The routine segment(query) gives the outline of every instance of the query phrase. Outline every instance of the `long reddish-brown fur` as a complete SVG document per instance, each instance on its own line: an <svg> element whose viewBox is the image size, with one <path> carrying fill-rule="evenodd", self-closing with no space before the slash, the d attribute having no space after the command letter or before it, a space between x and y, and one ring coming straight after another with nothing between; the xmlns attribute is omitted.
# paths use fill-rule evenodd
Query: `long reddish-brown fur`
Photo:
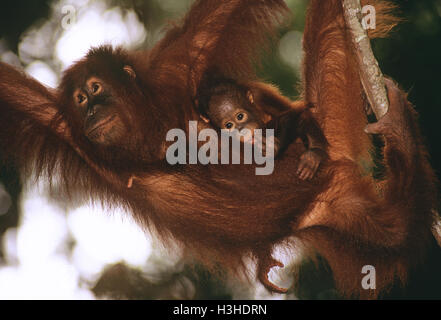
<svg viewBox="0 0 441 320"><path fill-rule="evenodd" d="M51 174L58 168L68 194L77 193L109 203L121 203L129 208L142 225L153 228L165 239L174 239L196 258L214 268L218 264L235 271L247 256L255 257L262 274L278 263L271 258L272 248L292 236L297 237L312 256L316 251L329 262L338 289L345 297L376 297L397 281L405 283L408 272L423 262L431 234L435 179L426 155L411 107L391 85L394 97L389 118L385 118L379 127L386 140L385 161L388 173L379 193L377 183L359 168L369 161L370 138L363 131L367 123L364 114L365 104L350 41L344 23L340 0L310 0L305 30L304 99L316 107L316 115L330 143L330 159L312 181L301 181L296 174L299 157L304 150L302 143L293 143L276 163L274 174L267 176L255 176L255 165L194 165L170 166L164 160L165 133L172 128L188 129L188 121L200 119L193 102L204 73L211 69L222 70L225 76L254 81L253 62L257 60L256 50L267 41L287 9L282 0L217 1L207 0L196 2L182 24L174 27L151 52L130 53L105 47L91 51L88 56L67 70L56 95L9 66L0 63L0 149L22 165L35 164L37 175ZM127 102L127 109L117 112L130 126L131 138L123 145L106 148L91 144L83 134L72 109L72 85L91 74L91 69L114 85L120 99ZM377 290L365 291L361 287L363 265L374 265L377 270ZM396 20L385 14L392 7L384 1L375 1L381 33L388 30ZM120 79L119 70L127 63L137 72L136 84ZM137 176L131 188L127 188L127 179L132 175ZM260 274L263 283L271 288L266 278Z"/></svg>

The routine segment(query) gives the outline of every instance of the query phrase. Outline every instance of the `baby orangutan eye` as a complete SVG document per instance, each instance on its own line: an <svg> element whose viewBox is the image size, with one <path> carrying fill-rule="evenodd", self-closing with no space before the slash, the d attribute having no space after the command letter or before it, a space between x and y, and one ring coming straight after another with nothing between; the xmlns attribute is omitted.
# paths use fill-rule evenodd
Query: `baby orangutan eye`
<svg viewBox="0 0 441 320"><path fill-rule="evenodd" d="M101 92L102 88L101 84L99 83L93 83L92 86L92 90L93 94L97 94Z"/></svg>
<svg viewBox="0 0 441 320"><path fill-rule="evenodd" d="M230 130L231 129L235 126L234 125L232 122L229 122L225 124L225 128Z"/></svg>
<svg viewBox="0 0 441 320"><path fill-rule="evenodd" d="M247 116L246 118L246 114L241 112L242 113L238 113L236 116L236 118L237 120L242 122L246 120Z"/></svg>

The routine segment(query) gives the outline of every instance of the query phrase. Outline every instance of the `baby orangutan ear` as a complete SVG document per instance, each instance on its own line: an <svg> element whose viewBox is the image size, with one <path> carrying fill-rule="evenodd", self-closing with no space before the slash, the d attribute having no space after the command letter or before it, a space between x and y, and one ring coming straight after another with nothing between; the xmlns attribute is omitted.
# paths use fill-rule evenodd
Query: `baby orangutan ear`
<svg viewBox="0 0 441 320"><path fill-rule="evenodd" d="M249 89L247 92L247 97L251 104L254 104L254 98L252 93Z"/></svg>
<svg viewBox="0 0 441 320"><path fill-rule="evenodd" d="M123 67L123 70L128 73L130 77L134 79L136 78L136 74L132 67L128 65L127 65Z"/></svg>
<svg viewBox="0 0 441 320"><path fill-rule="evenodd" d="M200 118L206 123L209 123L210 122L209 118L206 117L202 114L200 114ZM199 107L199 100L198 98L194 98L194 104Z"/></svg>
<svg viewBox="0 0 441 320"><path fill-rule="evenodd" d="M200 115L200 117L205 123L209 123L210 121L208 118L203 115Z"/></svg>

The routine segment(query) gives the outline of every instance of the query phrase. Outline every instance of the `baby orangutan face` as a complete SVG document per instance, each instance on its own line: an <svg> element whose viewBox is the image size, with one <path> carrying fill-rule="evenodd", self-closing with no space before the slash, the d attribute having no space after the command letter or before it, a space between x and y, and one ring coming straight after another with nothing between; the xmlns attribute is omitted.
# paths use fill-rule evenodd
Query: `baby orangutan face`
<svg viewBox="0 0 441 320"><path fill-rule="evenodd" d="M240 139L245 142L253 142L254 129L260 129L264 126L262 122L252 110L252 106L250 99L244 95L243 96L222 94L223 95L216 95L211 98L209 103L208 114L209 118L215 126L216 126L220 129L232 130L236 129L240 132L244 129L249 129L249 133Z"/></svg>

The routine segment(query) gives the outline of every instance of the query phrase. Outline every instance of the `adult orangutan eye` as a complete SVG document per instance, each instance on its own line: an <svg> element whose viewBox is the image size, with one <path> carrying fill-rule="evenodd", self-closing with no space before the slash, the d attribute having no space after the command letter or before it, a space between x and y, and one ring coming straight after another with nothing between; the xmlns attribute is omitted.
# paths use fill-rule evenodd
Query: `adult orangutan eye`
<svg viewBox="0 0 441 320"><path fill-rule="evenodd" d="M88 79L86 83L88 92L92 94L92 95L96 95L100 94L103 90L102 82L99 78L95 77L90 77L92 78Z"/></svg>
<svg viewBox="0 0 441 320"><path fill-rule="evenodd" d="M98 83L93 83L92 86L92 90L93 94L97 94L101 92L102 88L100 84Z"/></svg>
<svg viewBox="0 0 441 320"><path fill-rule="evenodd" d="M75 94L74 97L75 101L78 106L85 106L83 105L87 104L88 98L85 94L78 90Z"/></svg>
<svg viewBox="0 0 441 320"><path fill-rule="evenodd" d="M74 102L75 101L76 106L82 107L86 105L88 100L88 98L86 94L80 89L76 89L73 95Z"/></svg>

